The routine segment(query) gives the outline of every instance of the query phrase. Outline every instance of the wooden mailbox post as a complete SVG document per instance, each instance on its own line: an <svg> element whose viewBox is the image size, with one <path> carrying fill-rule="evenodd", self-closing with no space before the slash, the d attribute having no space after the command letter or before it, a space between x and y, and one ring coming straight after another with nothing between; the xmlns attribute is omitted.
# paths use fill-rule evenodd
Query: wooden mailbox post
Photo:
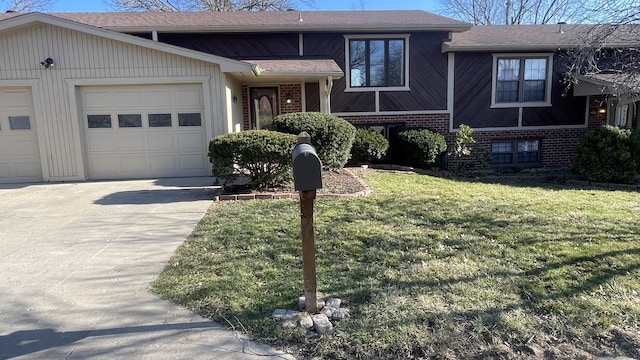
<svg viewBox="0 0 640 360"><path fill-rule="evenodd" d="M316 197L316 190L322 187L322 181L321 172L322 166L314 148L310 144L310 137L306 132L302 132L298 137L298 145L294 148L292 158L293 164L294 182L295 190L299 191L301 218L301 227L303 258L304 293L305 299L305 310L309 313L313 314L318 313L316 287L315 245L313 221L314 201Z"/></svg>

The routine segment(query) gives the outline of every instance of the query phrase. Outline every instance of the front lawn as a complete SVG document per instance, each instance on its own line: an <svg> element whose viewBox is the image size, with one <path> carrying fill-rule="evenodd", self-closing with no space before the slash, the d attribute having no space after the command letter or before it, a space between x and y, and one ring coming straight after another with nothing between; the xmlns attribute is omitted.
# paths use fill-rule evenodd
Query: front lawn
<svg viewBox="0 0 640 360"><path fill-rule="evenodd" d="M319 292L338 297L351 309L351 318L338 324L333 333L319 338L307 338L297 331L275 329L269 315L277 308L293 308L302 292L299 204L289 200L215 203L151 288L163 297L236 329L245 329L254 337L309 358L485 358L490 359L532 358L588 358L592 355L623 355L640 358L640 196L639 192L584 189L539 183L488 183L457 181L415 174L368 170L360 172L373 191L369 197L343 200L317 199L315 217Z"/></svg>

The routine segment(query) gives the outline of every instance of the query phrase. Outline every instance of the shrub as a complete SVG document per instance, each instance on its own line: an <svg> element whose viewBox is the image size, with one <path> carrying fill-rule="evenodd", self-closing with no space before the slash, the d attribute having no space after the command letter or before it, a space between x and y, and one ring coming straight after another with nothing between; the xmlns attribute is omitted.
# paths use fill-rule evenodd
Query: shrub
<svg viewBox="0 0 640 360"><path fill-rule="evenodd" d="M467 175L472 164L471 160L469 158L472 153L471 145L476 143L472 136L474 131L472 128L465 124L461 124L457 133L453 149L451 150L449 155L453 156L454 160L454 163L452 171L457 176Z"/></svg>
<svg viewBox="0 0 640 360"><path fill-rule="evenodd" d="M379 161L385 156L389 146L388 140L382 135L374 131L368 129L364 129L357 129L354 141L351 150L351 162L355 164L368 163Z"/></svg>
<svg viewBox="0 0 640 360"><path fill-rule="evenodd" d="M290 113L277 116L273 121L273 129L281 132L298 135L300 132L305 131L310 135L312 144L316 149L318 156L322 162L324 168L328 170L337 170L343 167L349 159L352 145L355 135L355 127L343 119L327 114L309 112L305 113Z"/></svg>
<svg viewBox="0 0 640 360"><path fill-rule="evenodd" d="M226 181L234 181L243 176L248 176L250 180L250 187L256 189L262 189L281 185L291 180L291 158L293 149L296 144L296 136L267 130L251 130L218 136L210 141L209 148L209 159L213 165L213 176Z"/></svg>
<svg viewBox="0 0 640 360"><path fill-rule="evenodd" d="M417 167L430 167L434 165L439 158L443 155L447 148L447 144L445 138L442 134L423 128L402 127L392 129L390 140L390 152L392 155L392 159L395 163Z"/></svg>
<svg viewBox="0 0 640 360"><path fill-rule="evenodd" d="M591 181L625 183L633 183L640 171L640 133L610 125L605 125L598 129L591 131L586 135L577 148L574 163L575 171Z"/></svg>

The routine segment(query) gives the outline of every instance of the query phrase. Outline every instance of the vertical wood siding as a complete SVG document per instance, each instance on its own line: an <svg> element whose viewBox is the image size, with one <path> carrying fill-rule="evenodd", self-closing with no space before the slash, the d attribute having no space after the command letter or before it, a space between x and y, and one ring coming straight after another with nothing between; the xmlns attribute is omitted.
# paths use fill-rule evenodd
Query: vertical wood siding
<svg viewBox="0 0 640 360"><path fill-rule="evenodd" d="M517 108L497 109L491 109L492 69L492 55L488 53L457 53L455 57L454 104L453 127L457 128L460 124L465 124L474 128L497 127L518 127L519 112Z"/></svg>
<svg viewBox="0 0 640 360"><path fill-rule="evenodd" d="M213 103L213 132L221 132L225 122L217 108L221 105L221 72L217 65L128 44L51 25L38 24L31 26L0 34L0 80L39 79L33 91L41 94L42 105L41 118L36 118L38 131L44 133L46 139L45 150L51 180L76 178L80 178L84 175L79 173L79 165L83 160L75 157L82 142L73 134L72 113L79 111L71 106L66 79L89 79L138 78L211 76L210 89L211 100L205 99L205 104ZM39 66L40 62L50 56L55 62L55 67L48 69Z"/></svg>
<svg viewBox="0 0 640 360"><path fill-rule="evenodd" d="M297 33L241 34L164 34L160 33L157 41L159 41L203 52L239 60L262 59L274 59L286 57L295 57L299 56L298 49L299 38Z"/></svg>

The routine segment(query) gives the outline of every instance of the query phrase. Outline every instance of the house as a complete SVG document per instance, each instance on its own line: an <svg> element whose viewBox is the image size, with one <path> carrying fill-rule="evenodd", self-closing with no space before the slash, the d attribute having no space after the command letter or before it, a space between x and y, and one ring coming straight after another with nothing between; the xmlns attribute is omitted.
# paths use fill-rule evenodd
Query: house
<svg viewBox="0 0 640 360"><path fill-rule="evenodd" d="M274 114L309 110L335 114L359 126L370 127L386 135L392 126L426 126L453 138L459 123L473 126L480 144L492 153L497 166L568 167L575 145L588 128L608 120L600 111L605 101L612 100L617 85L607 88L595 77L587 79L579 92L563 97L559 82L561 74L556 53L564 40L555 34L558 26L545 26L550 41L531 42L515 34L521 32L536 39L536 28L479 27L422 11L285 12L179 13L106 13L0 14L0 182L70 181L210 175L206 143L213 136L255 128L268 128Z"/></svg>

